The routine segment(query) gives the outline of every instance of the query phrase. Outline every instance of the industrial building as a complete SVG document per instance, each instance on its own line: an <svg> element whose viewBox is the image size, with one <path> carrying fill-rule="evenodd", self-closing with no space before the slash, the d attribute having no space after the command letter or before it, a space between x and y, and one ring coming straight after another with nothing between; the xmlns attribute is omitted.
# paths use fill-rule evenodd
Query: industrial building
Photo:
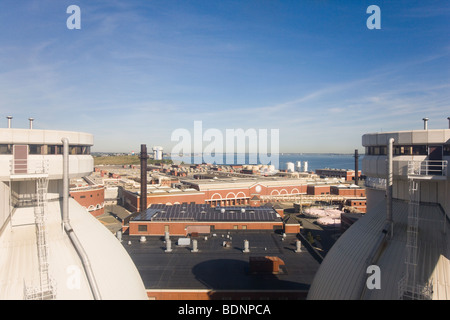
<svg viewBox="0 0 450 320"><path fill-rule="evenodd" d="M100 185L83 185L85 186L73 187L70 188L70 196L81 205L87 209L95 218L103 214L104 214L105 198L105 187Z"/></svg>
<svg viewBox="0 0 450 320"><path fill-rule="evenodd" d="M322 177L342 178L346 181L350 181L355 180L355 170L347 169L346 169L345 169L323 168L325 169L316 169L316 174ZM362 171L358 170L358 178L362 177L361 176L361 172Z"/></svg>
<svg viewBox="0 0 450 320"><path fill-rule="evenodd" d="M402 131L365 134L362 138L362 144L367 149L362 164L364 173L367 177L365 182L367 195L367 213L353 223L347 219L351 225L330 250L319 268L308 295L308 299L334 299L425 300L450 300L450 174L448 164L450 157L450 129L428 129L425 117L423 130ZM367 286L369 266L379 267L379 287Z"/></svg>
<svg viewBox="0 0 450 320"><path fill-rule="evenodd" d="M80 299L147 299L144 285L137 269L130 257L118 240L80 204L69 196L69 181L89 175L93 170L93 159L90 153L90 148L93 144L93 136L89 133L33 129L31 118L29 129L12 128L12 117L8 117L8 127L0 130L0 300L45 299L75 300Z"/></svg>
<svg viewBox="0 0 450 320"><path fill-rule="evenodd" d="M279 231L283 230L283 222L280 215L271 207L211 207L205 204L185 204L175 205L151 205L146 211L137 213L129 219L129 226L128 231L129 235L163 235L166 233L179 236L187 236L193 233L208 235L220 230L224 231L239 230L264 230ZM300 230L295 230L296 234Z"/></svg>

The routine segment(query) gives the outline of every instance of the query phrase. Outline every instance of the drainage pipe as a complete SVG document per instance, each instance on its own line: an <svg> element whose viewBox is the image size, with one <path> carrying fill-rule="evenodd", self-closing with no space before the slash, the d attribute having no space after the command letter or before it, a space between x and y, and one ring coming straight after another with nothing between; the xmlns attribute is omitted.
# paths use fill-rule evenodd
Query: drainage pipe
<svg viewBox="0 0 450 320"><path fill-rule="evenodd" d="M86 253L82 245L70 224L69 213L69 142L67 138L62 138L63 146L63 213L62 217L63 221L63 226L72 243L78 254L81 260L83 266L93 295L95 300L100 300L101 296L91 266L90 262Z"/></svg>

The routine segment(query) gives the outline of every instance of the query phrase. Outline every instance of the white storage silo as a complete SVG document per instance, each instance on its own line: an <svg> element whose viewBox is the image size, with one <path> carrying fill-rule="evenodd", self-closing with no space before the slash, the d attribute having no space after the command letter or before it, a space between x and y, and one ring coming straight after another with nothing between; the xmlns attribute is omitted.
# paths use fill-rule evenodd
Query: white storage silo
<svg viewBox="0 0 450 320"><path fill-rule="evenodd" d="M304 172L308 172L308 162L306 161L304 161L303 166L303 170Z"/></svg>
<svg viewBox="0 0 450 320"><path fill-rule="evenodd" d="M298 173L299 172L301 172L301 170L302 166L301 161L297 161L296 165Z"/></svg>
<svg viewBox="0 0 450 320"><path fill-rule="evenodd" d="M163 155L163 148L160 146L155 146L151 149L153 150L154 160L162 160L163 158L162 153Z"/></svg>
<svg viewBox="0 0 450 320"><path fill-rule="evenodd" d="M287 172L293 172L295 171L294 167L294 163L290 162L287 162L286 164L286 168Z"/></svg>

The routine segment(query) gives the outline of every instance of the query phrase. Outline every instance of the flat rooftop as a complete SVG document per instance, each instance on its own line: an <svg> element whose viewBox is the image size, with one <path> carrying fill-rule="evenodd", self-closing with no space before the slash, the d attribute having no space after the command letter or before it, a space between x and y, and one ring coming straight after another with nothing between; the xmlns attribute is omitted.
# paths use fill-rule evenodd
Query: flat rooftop
<svg viewBox="0 0 450 320"><path fill-rule="evenodd" d="M183 221L187 220L198 221L280 221L280 217L276 211L271 207L264 206L262 207L244 207L240 206L216 207L211 207L205 204L177 204L173 205L153 204L144 212L140 213L134 217L131 221Z"/></svg>
<svg viewBox="0 0 450 320"><path fill-rule="evenodd" d="M175 289L222 290L234 290L238 291L255 290L308 291L319 264L303 245L301 253L295 252L297 236L288 234L285 239L279 234L269 231L246 231L218 232L207 237L202 236L195 238L198 242L198 252L191 252L192 246L177 246L178 237L171 237L173 251L169 253L165 252L166 247L164 237L154 236L147 236L145 242L140 242L140 236L123 235L123 245L130 255L140 274L147 290ZM249 258L255 256L275 256L283 260L285 265L281 274L249 274ZM250 252L244 254L244 240L248 240ZM224 247L224 241L229 241L232 245Z"/></svg>

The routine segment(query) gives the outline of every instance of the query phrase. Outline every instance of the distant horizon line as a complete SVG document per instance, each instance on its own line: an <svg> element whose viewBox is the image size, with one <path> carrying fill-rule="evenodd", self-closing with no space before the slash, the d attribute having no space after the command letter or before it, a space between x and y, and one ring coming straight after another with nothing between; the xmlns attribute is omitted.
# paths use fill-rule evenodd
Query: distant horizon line
<svg viewBox="0 0 450 320"><path fill-rule="evenodd" d="M282 155L354 155L354 153L332 152L280 152L277 154ZM137 155L141 152L129 152L109 151L111 152L103 151L94 151L90 153L92 154L96 153L101 154L130 154L135 153L133 154ZM235 154L233 155L243 154L247 155L252 154L259 154L257 153L218 153L214 155L220 155ZM202 154L204 153L185 153L182 155L187 156L193 156ZM163 153L163 155L171 155L168 153Z"/></svg>

